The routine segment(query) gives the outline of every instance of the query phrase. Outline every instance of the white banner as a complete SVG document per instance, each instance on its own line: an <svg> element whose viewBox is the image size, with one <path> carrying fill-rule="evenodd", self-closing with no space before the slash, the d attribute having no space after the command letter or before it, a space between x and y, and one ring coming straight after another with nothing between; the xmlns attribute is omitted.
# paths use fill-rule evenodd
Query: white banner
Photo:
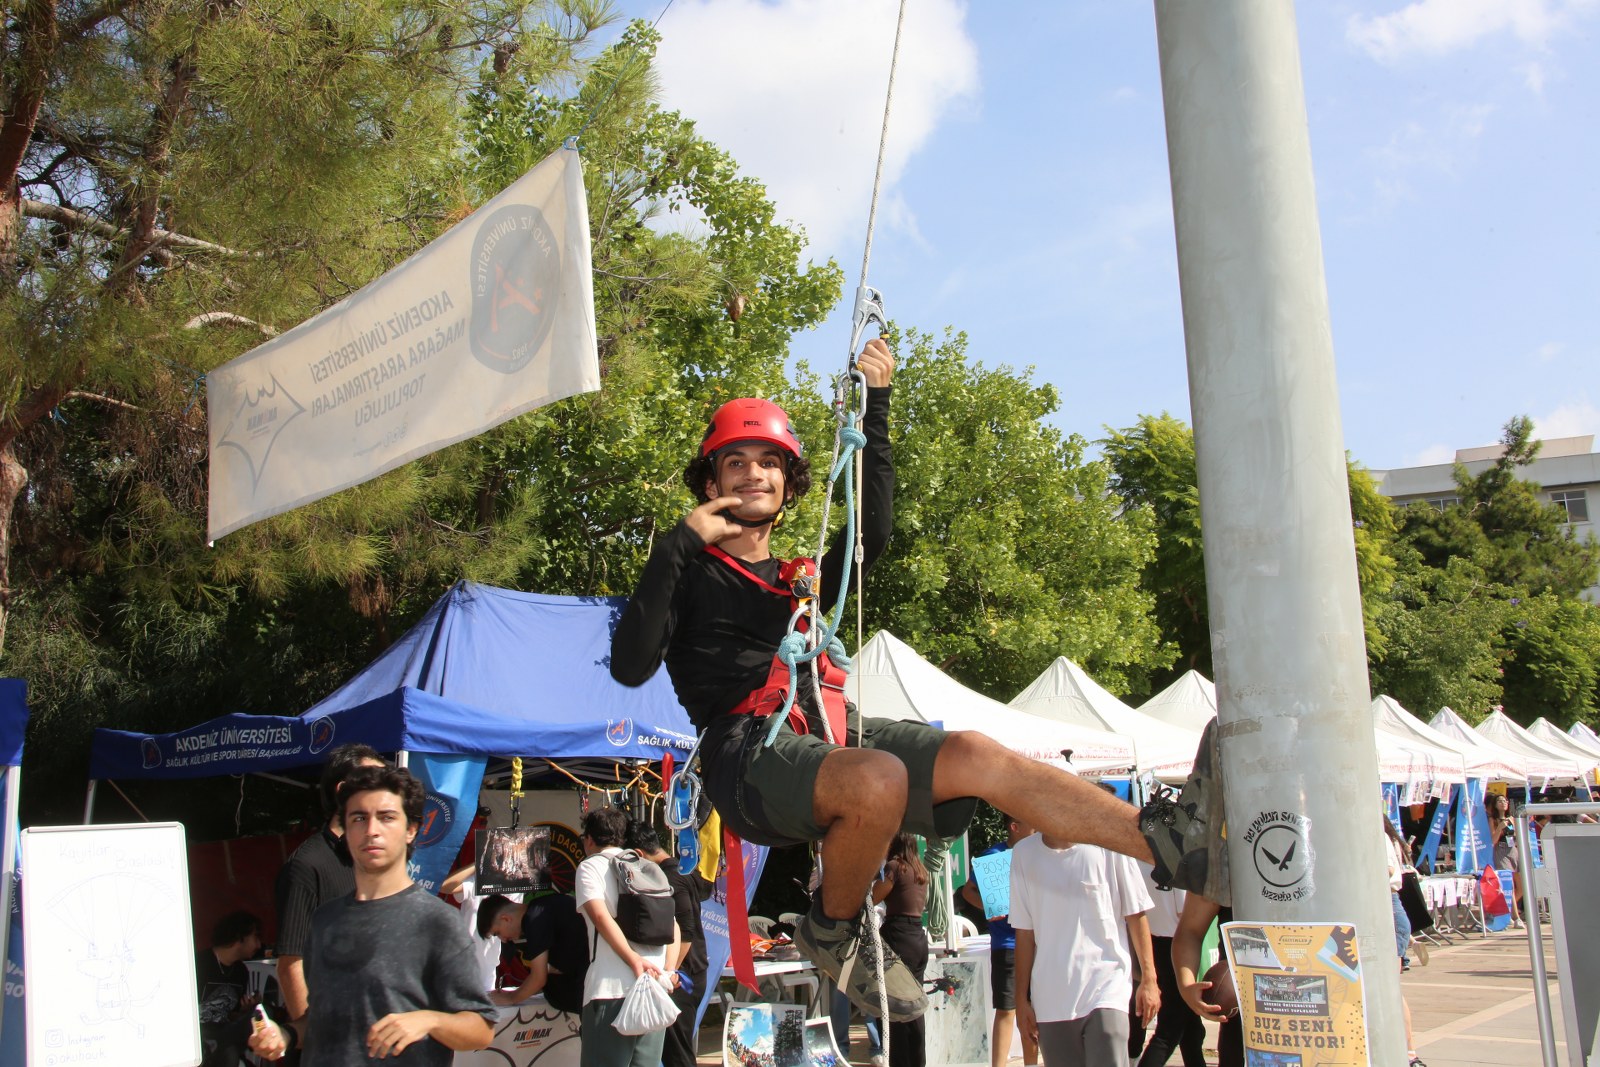
<svg viewBox="0 0 1600 1067"><path fill-rule="evenodd" d="M476 212L385 275L289 332L211 372L207 378L210 451L208 533L212 539L367 480L552 401L599 388L587 210L578 151L560 148Z"/></svg>

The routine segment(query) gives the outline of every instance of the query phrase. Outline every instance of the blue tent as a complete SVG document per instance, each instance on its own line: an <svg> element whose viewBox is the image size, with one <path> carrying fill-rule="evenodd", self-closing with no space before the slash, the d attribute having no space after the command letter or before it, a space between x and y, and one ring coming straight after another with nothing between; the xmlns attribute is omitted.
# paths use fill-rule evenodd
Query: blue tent
<svg viewBox="0 0 1600 1067"><path fill-rule="evenodd" d="M689 751L694 732L663 671L639 688L620 686L608 674L610 637L625 601L619 598L541 596L461 581L454 586L397 642L333 694L296 717L231 714L173 734L157 735L97 729L91 749L91 779L202 777L279 769L318 763L329 746L360 741L380 750L493 756L534 755L552 758L659 759L664 751Z"/></svg>

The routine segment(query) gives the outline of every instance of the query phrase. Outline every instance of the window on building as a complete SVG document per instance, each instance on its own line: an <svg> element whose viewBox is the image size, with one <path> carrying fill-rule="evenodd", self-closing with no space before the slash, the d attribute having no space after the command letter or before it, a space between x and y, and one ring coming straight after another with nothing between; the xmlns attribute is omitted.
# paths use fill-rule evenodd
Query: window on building
<svg viewBox="0 0 1600 1067"><path fill-rule="evenodd" d="M1550 493L1551 502L1564 508L1569 523L1584 523L1589 521L1586 494L1586 490L1567 490Z"/></svg>
<svg viewBox="0 0 1600 1067"><path fill-rule="evenodd" d="M1437 510L1442 512L1452 506L1460 503L1460 496L1444 496L1424 499L1420 502L1431 506Z"/></svg>

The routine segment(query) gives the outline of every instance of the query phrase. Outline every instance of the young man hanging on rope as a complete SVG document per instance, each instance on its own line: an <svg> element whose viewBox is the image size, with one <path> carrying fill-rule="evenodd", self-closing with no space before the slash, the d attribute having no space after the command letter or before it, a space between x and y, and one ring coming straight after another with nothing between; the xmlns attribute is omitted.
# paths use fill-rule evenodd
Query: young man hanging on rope
<svg viewBox="0 0 1600 1067"><path fill-rule="evenodd" d="M701 733L700 751L707 792L725 824L747 841L769 845L821 842L823 876L819 898L794 931L797 944L866 1014L879 1016L877 951L862 921L866 896L897 831L950 840L964 832L979 797L1043 830L1149 861L1136 810L1062 770L1016 755L980 733L942 731L926 724L862 717L843 698L844 673L825 655L800 667L792 710L769 747L767 715L784 708L790 671L778 654L800 596L818 595L825 613L838 595L839 575L854 547L841 532L810 579L788 563L770 555L769 535L785 508L811 487L811 469L784 411L768 401L742 398L719 407L684 478L701 503L655 546L613 637L610 671L621 684L643 685L664 661L680 701ZM861 567L871 567L889 540L894 482L888 431L893 357L883 339L869 341L856 362L866 384ZM926 1010L926 995L908 968L883 949L888 1018L908 1022Z"/></svg>

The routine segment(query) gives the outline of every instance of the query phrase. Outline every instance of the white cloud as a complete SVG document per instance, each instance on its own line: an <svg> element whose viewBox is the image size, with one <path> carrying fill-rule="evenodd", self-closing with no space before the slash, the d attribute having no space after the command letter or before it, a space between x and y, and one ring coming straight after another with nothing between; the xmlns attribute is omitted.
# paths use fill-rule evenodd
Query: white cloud
<svg viewBox="0 0 1600 1067"><path fill-rule="evenodd" d="M1543 439L1589 435L1600 435L1600 411L1584 397L1573 402L1561 405L1549 414L1535 417L1536 435Z"/></svg>
<svg viewBox="0 0 1600 1067"><path fill-rule="evenodd" d="M1547 79L1547 75L1544 66L1541 62L1536 61L1526 64L1523 69L1524 83L1527 88L1537 96L1542 96Z"/></svg>
<svg viewBox="0 0 1600 1067"><path fill-rule="evenodd" d="M804 225L814 255L834 255L852 275L862 245L880 134L898 6L895 0L678 0L659 27L663 35L656 62L664 104L694 120L703 136L732 154L743 172L763 181L781 216ZM961 0L924 0L907 8L895 82L878 222L918 238L914 210L894 192L911 158L958 105L975 101L979 87L978 52L965 27L966 6Z"/></svg>
<svg viewBox="0 0 1600 1067"><path fill-rule="evenodd" d="M1565 352L1566 346L1563 342L1555 341L1548 341L1538 346L1532 357L1542 364L1547 364L1553 361Z"/></svg>
<svg viewBox="0 0 1600 1067"><path fill-rule="evenodd" d="M1347 38L1379 62L1394 63L1414 55L1439 56L1467 48L1487 38L1509 34L1522 44L1541 49L1576 19L1600 9L1598 0L1417 0L1395 12L1370 17L1354 14L1347 24Z"/></svg>
<svg viewBox="0 0 1600 1067"><path fill-rule="evenodd" d="M1427 447L1407 458L1402 466L1406 467L1427 466L1452 463L1455 457L1455 449L1449 446L1441 444L1435 444Z"/></svg>

